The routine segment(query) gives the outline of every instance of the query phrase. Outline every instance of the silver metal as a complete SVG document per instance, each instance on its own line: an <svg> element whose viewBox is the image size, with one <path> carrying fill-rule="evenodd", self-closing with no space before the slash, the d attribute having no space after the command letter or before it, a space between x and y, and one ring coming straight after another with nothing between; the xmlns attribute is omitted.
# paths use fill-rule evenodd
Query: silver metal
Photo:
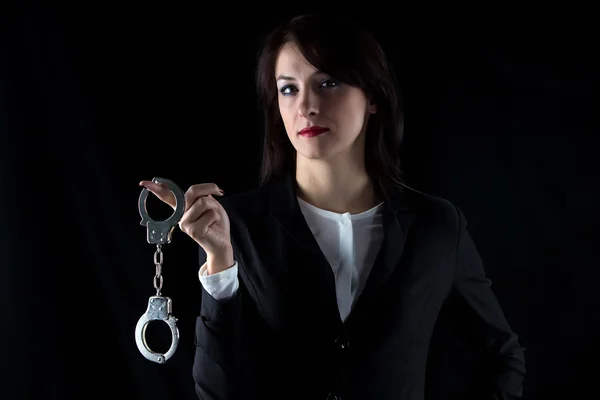
<svg viewBox="0 0 600 400"><path fill-rule="evenodd" d="M156 272L154 279L154 288L157 290L156 295L160 297L163 283L162 270L163 254L161 248L162 245L158 244L154 256L154 260Z"/></svg>
<svg viewBox="0 0 600 400"><path fill-rule="evenodd" d="M150 244L165 244L171 242L172 234L173 230L184 214L185 208L185 198L183 190L176 184L170 180L162 178L156 177L152 179L154 183L166 185L174 195L176 200L176 208L171 216L167 220L161 221L154 221L148 214L146 207L146 202L149 191L144 187L140 194L138 204L139 211L142 218L140 224L147 227L147 239Z"/></svg>
<svg viewBox="0 0 600 400"><path fill-rule="evenodd" d="M176 206L172 215L166 221L154 221L148 214L146 207L146 202L149 191L144 187L139 197L138 206L142 219L140 224L147 227L147 239L150 244L156 244L157 248L154 255L154 262L156 270L154 280L155 296L150 297L146 311L138 320L135 331L135 338L138 349L146 359L161 364L165 363L175 352L179 339L179 333L176 323L177 319L171 315L172 311L172 298L162 296L161 292L163 284L162 267L164 256L162 250L163 245L171 242L173 230L183 216L185 209L185 197L181 188L172 181L162 178L155 177L152 182L166 185L174 195L176 200ZM164 321L170 327L172 338L171 345L168 351L163 354L152 351L147 344L145 334L148 323L155 320Z"/></svg>
<svg viewBox="0 0 600 400"><path fill-rule="evenodd" d="M172 301L169 297L157 296L153 296L149 298L147 310L138 321L135 330L135 338L138 349L145 358L156 363L163 364L175 353L179 340L179 332L176 323L177 319L171 315L172 309ZM171 330L172 338L171 345L167 352L163 354L152 351L149 347L146 341L145 334L147 326L152 321L163 321L167 323Z"/></svg>

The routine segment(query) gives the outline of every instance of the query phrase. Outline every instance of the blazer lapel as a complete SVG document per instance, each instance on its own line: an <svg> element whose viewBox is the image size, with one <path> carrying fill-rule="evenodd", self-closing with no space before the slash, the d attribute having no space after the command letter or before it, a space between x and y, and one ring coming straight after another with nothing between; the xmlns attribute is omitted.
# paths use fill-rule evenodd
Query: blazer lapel
<svg viewBox="0 0 600 400"><path fill-rule="evenodd" d="M285 174L271 184L271 190L269 194L269 208L271 216L275 219L296 242L323 262L328 263L309 227L300 208L296 195L292 179L290 174Z"/></svg>
<svg viewBox="0 0 600 400"><path fill-rule="evenodd" d="M384 202L384 206L382 218L383 223L384 237L382 244L371 271L367 279L365 286L356 303L354 308L347 321L347 323L356 312L355 311L373 295L377 293L381 287L401 264L399 262L404 250L407 236L409 228L415 214L409 203L406 193L400 191L396 191L390 195L388 200Z"/></svg>
<svg viewBox="0 0 600 400"><path fill-rule="evenodd" d="M290 174L284 174L270 184L269 201L268 207L270 214L299 246L314 256L315 262L304 266L306 275L314 281L325 282L324 287L329 288L319 293L314 293L314 297L321 300L320 309L327 317L336 327L343 324L339 312L335 287L335 278L331 267L306 221L298 203L292 178ZM284 268L288 268L287 264Z"/></svg>

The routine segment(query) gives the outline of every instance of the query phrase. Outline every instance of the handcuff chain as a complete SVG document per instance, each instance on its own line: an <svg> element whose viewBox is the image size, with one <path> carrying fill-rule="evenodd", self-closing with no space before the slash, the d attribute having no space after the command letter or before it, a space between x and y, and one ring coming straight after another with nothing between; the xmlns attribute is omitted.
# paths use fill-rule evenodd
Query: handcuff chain
<svg viewBox="0 0 600 400"><path fill-rule="evenodd" d="M163 283L162 268L163 261L164 257L161 249L162 245L158 244L156 250L154 254L154 262L156 270L154 281L154 287L157 292L157 296L160 296Z"/></svg>

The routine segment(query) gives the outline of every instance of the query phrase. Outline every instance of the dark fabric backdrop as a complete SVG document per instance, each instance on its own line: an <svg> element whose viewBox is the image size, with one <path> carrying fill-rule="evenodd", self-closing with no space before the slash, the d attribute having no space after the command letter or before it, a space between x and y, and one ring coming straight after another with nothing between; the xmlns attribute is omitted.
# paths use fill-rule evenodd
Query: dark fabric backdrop
<svg viewBox="0 0 600 400"><path fill-rule="evenodd" d="M48 2L4 1L0 13L0 269L1 398L6 400L115 398L140 399L195 399L191 377L194 325L200 306L196 244L177 229L164 251L164 294L171 297L181 336L176 355L163 366L148 361L137 351L133 331L153 292L153 246L147 243L137 207L140 180L158 176L172 179L184 189L195 183L216 182L229 196L257 185L260 139L260 115L256 106L253 77L260 38L280 19L311 9L292 10L284 4L237 9L233 4L116 2ZM396 71L405 95L407 120L402 162L412 187L453 200L465 212L494 288L508 318L527 350L526 399L577 399L595 396L599 357L599 229L597 154L593 139L597 132L597 51L593 37L592 12L568 3L552 9L547 5L496 3L463 4L403 3L382 7L370 2L348 11L357 15L378 35ZM431 373L444 383L430 388L430 399L460 398L475 381L476 356L459 336L436 336ZM165 326L152 324L147 335L156 350L165 350L169 338ZM170 209L149 197L148 210L157 221L170 215Z"/></svg>

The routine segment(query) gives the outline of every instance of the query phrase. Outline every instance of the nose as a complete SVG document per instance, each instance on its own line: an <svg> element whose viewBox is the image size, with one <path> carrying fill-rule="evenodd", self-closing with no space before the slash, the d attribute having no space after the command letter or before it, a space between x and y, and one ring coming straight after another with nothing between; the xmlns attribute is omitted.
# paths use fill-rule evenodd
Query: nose
<svg viewBox="0 0 600 400"><path fill-rule="evenodd" d="M319 99L316 93L311 90L304 90L300 95L298 107L298 112L301 117L306 118L317 115L319 112Z"/></svg>

